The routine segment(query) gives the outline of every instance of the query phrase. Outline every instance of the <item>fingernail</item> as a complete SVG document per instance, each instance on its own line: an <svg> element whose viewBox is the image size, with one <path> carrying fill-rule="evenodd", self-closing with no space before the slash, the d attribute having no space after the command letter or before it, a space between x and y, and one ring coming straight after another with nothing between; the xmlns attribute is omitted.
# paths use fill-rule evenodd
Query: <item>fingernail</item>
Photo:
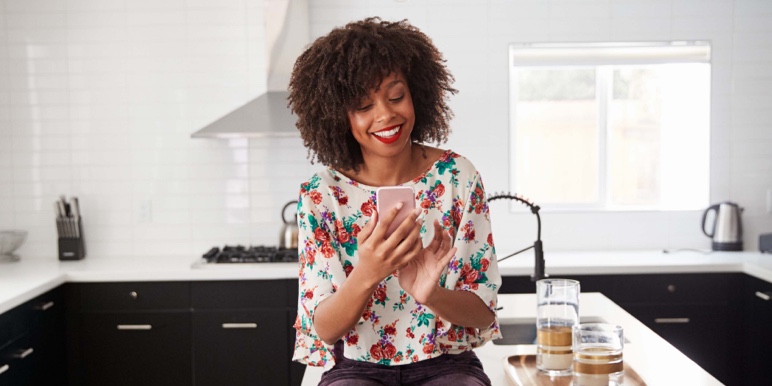
<svg viewBox="0 0 772 386"><path fill-rule="evenodd" d="M395 207L396 207L397 210L400 210L403 206L403 201L402 203L401 201L397 203Z"/></svg>
<svg viewBox="0 0 772 386"><path fill-rule="evenodd" d="M421 208L416 208L414 211L414 213L416 216L420 214L422 210Z"/></svg>

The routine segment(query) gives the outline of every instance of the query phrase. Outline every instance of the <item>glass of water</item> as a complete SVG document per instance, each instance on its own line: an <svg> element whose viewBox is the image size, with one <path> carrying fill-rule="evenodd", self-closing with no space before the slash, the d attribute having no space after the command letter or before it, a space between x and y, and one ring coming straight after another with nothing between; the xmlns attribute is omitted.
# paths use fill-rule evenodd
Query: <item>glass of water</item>
<svg viewBox="0 0 772 386"><path fill-rule="evenodd" d="M580 286L578 281L567 279L542 279L537 282L537 348L536 365L538 370L551 376L563 376L572 374L572 329L579 321L578 313Z"/></svg>
<svg viewBox="0 0 772 386"><path fill-rule="evenodd" d="M574 369L573 386L619 386L623 384L624 371L623 356L624 339L622 326L604 323L584 323L574 326L573 332L573 363Z"/></svg>

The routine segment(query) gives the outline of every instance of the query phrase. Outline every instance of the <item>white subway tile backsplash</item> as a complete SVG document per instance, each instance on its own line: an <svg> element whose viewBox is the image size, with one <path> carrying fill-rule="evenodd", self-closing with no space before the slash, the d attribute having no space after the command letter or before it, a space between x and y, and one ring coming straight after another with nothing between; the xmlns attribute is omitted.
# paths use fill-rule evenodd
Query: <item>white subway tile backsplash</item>
<svg viewBox="0 0 772 386"><path fill-rule="evenodd" d="M52 28L29 28L25 29L15 28L9 28L3 31L8 43L24 44L31 43L41 44L56 43L62 43L67 41L67 35L62 33L62 29Z"/></svg>
<svg viewBox="0 0 772 386"><path fill-rule="evenodd" d="M672 16L672 0L648 0L644 1L636 0L611 0L611 18L617 20L644 18L658 18L664 20L669 20Z"/></svg>
<svg viewBox="0 0 772 386"><path fill-rule="evenodd" d="M734 3L734 14L738 16L757 15L761 15L772 16L772 3L766 0L736 0Z"/></svg>
<svg viewBox="0 0 772 386"><path fill-rule="evenodd" d="M133 0L66 0L66 7L68 12L79 11L100 11L100 13L104 13L104 11L121 11L125 9L127 2L131 2Z"/></svg>
<svg viewBox="0 0 772 386"><path fill-rule="evenodd" d="M178 10L129 10L125 11L126 23L129 26L171 26L184 25L186 22L186 13Z"/></svg>
<svg viewBox="0 0 772 386"><path fill-rule="evenodd" d="M645 18L633 17L621 17L611 19L611 39L614 41L665 41L671 39L671 25L672 23L670 18L654 17Z"/></svg>
<svg viewBox="0 0 772 386"><path fill-rule="evenodd" d="M133 43L152 42L157 41L170 42L170 44L184 44L188 32L184 25L156 25L146 26L131 26L126 28L126 40Z"/></svg>
<svg viewBox="0 0 772 386"><path fill-rule="evenodd" d="M733 13L734 0L672 0L672 11L674 16L727 16L731 17Z"/></svg>
<svg viewBox="0 0 772 386"><path fill-rule="evenodd" d="M5 10L10 14L18 12L44 12L65 11L67 0L5 0Z"/></svg>
<svg viewBox="0 0 772 386"><path fill-rule="evenodd" d="M68 28L74 28L78 29L91 28L125 29L127 22L126 12L120 8L107 11L103 10L96 11L95 9L77 9L73 12L72 10L66 14L66 19ZM94 1L100 2L99 0ZM109 2L104 3L109 4Z"/></svg>
<svg viewBox="0 0 772 386"><path fill-rule="evenodd" d="M165 9L172 10L170 9L179 10L184 9L185 0L132 0L126 2L126 10L150 10Z"/></svg>
<svg viewBox="0 0 772 386"><path fill-rule="evenodd" d="M9 30L14 28L29 29L41 28L44 29L64 29L67 25L67 17L66 13L60 12L21 13L12 12L8 9L5 19L6 26ZM19 0L23 2L25 0Z"/></svg>

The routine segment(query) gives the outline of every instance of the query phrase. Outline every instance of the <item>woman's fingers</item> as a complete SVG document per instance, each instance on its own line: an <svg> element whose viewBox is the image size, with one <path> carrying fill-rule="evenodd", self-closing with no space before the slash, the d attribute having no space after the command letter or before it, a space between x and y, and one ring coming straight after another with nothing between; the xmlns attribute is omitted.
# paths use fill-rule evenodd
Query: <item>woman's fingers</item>
<svg viewBox="0 0 772 386"><path fill-rule="evenodd" d="M361 244L365 242L372 234L377 225L378 215L377 211L373 211L373 213L370 219L364 226L361 230L358 235L358 243Z"/></svg>
<svg viewBox="0 0 772 386"><path fill-rule="evenodd" d="M430 252L435 253L439 250L443 242L443 236L442 238L443 228L439 225L439 221L435 219L433 224L434 226L434 233L433 238L429 245L425 248Z"/></svg>
<svg viewBox="0 0 772 386"><path fill-rule="evenodd" d="M402 202L398 202L395 206L386 213L383 218L378 221L377 225L373 233L379 240L386 238L386 233L392 223L401 209L405 204Z"/></svg>
<svg viewBox="0 0 772 386"><path fill-rule="evenodd" d="M416 208L408 215L391 235L387 239L389 244L393 247L400 243L409 236L410 232L414 227L419 216L421 212L421 208Z"/></svg>
<svg viewBox="0 0 772 386"><path fill-rule="evenodd" d="M440 262L443 267L447 266L455 255L457 251L457 247L453 247L447 252L445 254L442 258Z"/></svg>

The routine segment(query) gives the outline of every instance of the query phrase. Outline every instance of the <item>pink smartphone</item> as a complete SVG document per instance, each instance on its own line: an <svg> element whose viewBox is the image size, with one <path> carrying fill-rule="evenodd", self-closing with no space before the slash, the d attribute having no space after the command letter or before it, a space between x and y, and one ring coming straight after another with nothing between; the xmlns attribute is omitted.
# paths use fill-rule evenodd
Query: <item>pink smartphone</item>
<svg viewBox="0 0 772 386"><path fill-rule="evenodd" d="M388 187L381 187L376 190L376 194L378 217L379 221L384 216L399 202L403 202L403 206L387 230L385 237L388 238L413 210L415 210L415 201L414 197L415 193L413 188L409 186L392 186Z"/></svg>

